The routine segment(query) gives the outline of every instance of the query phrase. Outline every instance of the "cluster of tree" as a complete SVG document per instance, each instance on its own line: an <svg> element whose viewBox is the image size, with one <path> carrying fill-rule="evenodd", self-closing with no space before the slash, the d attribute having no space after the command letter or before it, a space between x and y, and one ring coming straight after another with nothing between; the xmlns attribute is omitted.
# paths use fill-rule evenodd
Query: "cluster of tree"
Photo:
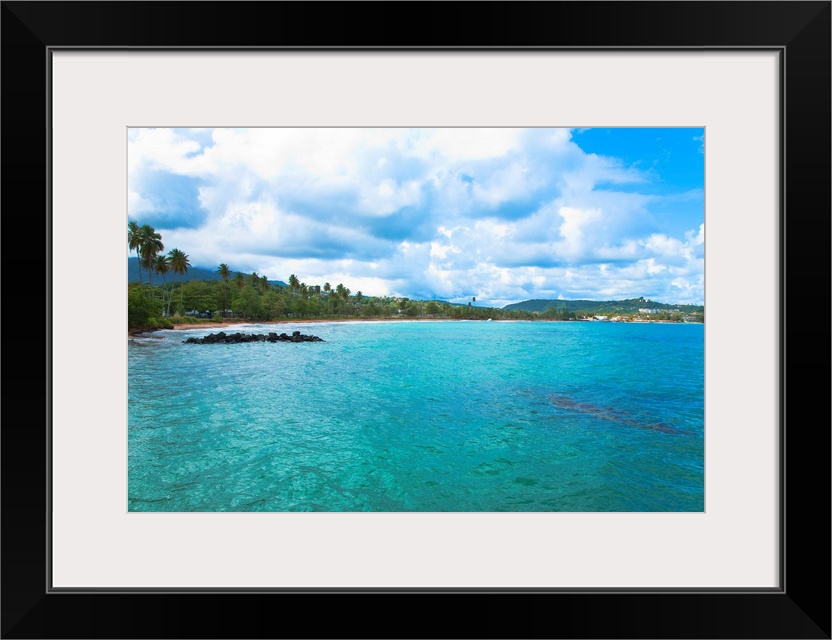
<svg viewBox="0 0 832 640"><path fill-rule="evenodd" d="M230 317L256 321L280 319L331 318L369 319L374 318L516 319L533 319L540 315L523 312L508 312L495 308L456 304L435 300L424 301L384 296L365 296L360 290L354 294L343 284L308 285L299 281L295 275L290 276L288 286L273 284L264 276L234 272L224 263L218 269L221 280L164 282L154 285L135 283L129 286L128 304L130 328L159 328L170 326L170 322L186 322L194 315L218 319ZM175 299L177 303L174 316L169 313L170 299Z"/></svg>
<svg viewBox="0 0 832 640"><path fill-rule="evenodd" d="M270 283L266 277L255 273L232 272L226 263L218 267L219 281L187 281L153 286L133 284L132 288L143 291L145 297L155 298L161 303L171 297L180 301L174 321L186 320L188 314L202 316L208 315L216 319L232 317L248 320L257 320L321 318L387 318L391 317L476 319L499 318L519 315L502 313L499 309L458 305L436 300L424 301L401 298L366 296L359 291L354 294L342 284L306 285L290 275L288 287Z"/></svg>
<svg viewBox="0 0 832 640"><path fill-rule="evenodd" d="M551 306L551 307L546 308L544 312L539 314L540 317L549 320L574 320L578 318L576 312L572 311L565 307L558 308L558 307Z"/></svg>
<svg viewBox="0 0 832 640"><path fill-rule="evenodd" d="M161 235L150 224L140 225L135 221L128 221L128 245L131 250L135 250L139 261L139 287L128 293L128 326L132 327L165 325L158 318L170 316L174 287L167 287L167 274L171 272L174 283L176 275L184 276L191 265L187 254L175 247L165 254ZM162 276L163 287L153 288L153 273ZM142 270L147 270L148 278L148 287L146 291L142 285ZM157 306L158 296L161 292L162 309ZM182 309L183 301L180 294L179 309Z"/></svg>
<svg viewBox="0 0 832 640"><path fill-rule="evenodd" d="M689 314L686 314L680 311L662 311L656 314L652 314L648 317L652 320L666 322L688 322L687 318L692 318L693 323L694 322L704 323L704 312L693 312Z"/></svg>
<svg viewBox="0 0 832 640"><path fill-rule="evenodd" d="M586 300L565 300L533 299L508 305L503 309L510 310L522 310L541 313L545 314L550 309L566 309L577 314L589 315L593 314L602 315L637 314L641 308L648 308L663 312L690 314L697 313L704 313L704 305L674 305L652 301L643 297L629 299L604 301Z"/></svg>

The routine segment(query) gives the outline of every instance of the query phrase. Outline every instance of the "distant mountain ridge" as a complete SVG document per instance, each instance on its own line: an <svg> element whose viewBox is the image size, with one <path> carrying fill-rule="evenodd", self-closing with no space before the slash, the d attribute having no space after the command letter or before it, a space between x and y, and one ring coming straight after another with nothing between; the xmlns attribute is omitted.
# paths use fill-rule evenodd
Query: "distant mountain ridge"
<svg viewBox="0 0 832 640"><path fill-rule="evenodd" d="M591 300L568 300L534 299L511 304L504 306L503 310L518 310L543 313L549 308L564 309L575 312L608 313L638 313L639 309L656 309L662 311L668 311L677 310L688 313L699 312L704 312L704 305L674 304L662 303L643 298L634 298L632 299L603 301Z"/></svg>
<svg viewBox="0 0 832 640"><path fill-rule="evenodd" d="M175 281L179 282L186 281L222 280L215 268L214 270L193 266L188 268L187 272L183 276L175 275ZM138 258L130 257L128 260L128 283L139 282L139 277ZM148 282L148 274L146 269L142 269L141 282ZM270 284L282 286L288 286L285 282L278 280L269 280ZM163 282L162 277L154 273L153 280L154 284L159 284ZM174 280L172 273L168 273L166 278L169 283ZM232 269L232 278L236 272ZM244 272L244 276L249 274Z"/></svg>

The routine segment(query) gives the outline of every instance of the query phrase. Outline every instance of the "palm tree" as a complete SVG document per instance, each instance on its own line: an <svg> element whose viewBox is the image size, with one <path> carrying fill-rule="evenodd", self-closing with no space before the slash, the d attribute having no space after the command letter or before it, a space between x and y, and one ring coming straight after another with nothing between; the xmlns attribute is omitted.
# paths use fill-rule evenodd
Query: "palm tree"
<svg viewBox="0 0 832 640"><path fill-rule="evenodd" d="M144 261L144 266L148 269L149 277L149 282L152 287L152 273L156 256L164 250L164 246L161 240L161 235L150 225L146 224L141 226L139 230L141 247L140 252L141 259Z"/></svg>
<svg viewBox="0 0 832 640"><path fill-rule="evenodd" d="M289 278L289 286L292 291L295 291L299 289L300 284L299 280L295 274L291 274Z"/></svg>
<svg viewBox="0 0 832 640"><path fill-rule="evenodd" d="M170 270L170 258L164 255L160 255L155 258L153 265L153 271L158 274L162 275L164 284L166 285L166 275ZM167 311L166 315L169 316L170 310L170 299L173 295L171 290L168 300Z"/></svg>
<svg viewBox="0 0 832 640"><path fill-rule="evenodd" d="M170 270L170 260L169 256L164 255L160 255L155 258L153 266L153 271L158 274L163 276L163 283L165 280L165 276Z"/></svg>
<svg viewBox="0 0 832 640"><path fill-rule="evenodd" d="M268 292L270 290L270 286L266 275L262 275L260 279L260 285L262 289L264 292Z"/></svg>
<svg viewBox="0 0 832 640"><path fill-rule="evenodd" d="M335 297L334 303L337 304L343 297L343 293L345 289L342 283L339 283L334 290L334 299Z"/></svg>
<svg viewBox="0 0 832 640"><path fill-rule="evenodd" d="M128 222L128 244L130 250L135 250L137 255L138 262L140 285L142 282L141 272L142 268L141 257L141 229L137 222L132 220Z"/></svg>
<svg viewBox="0 0 832 640"><path fill-rule="evenodd" d="M226 309L228 307L227 300L227 284L231 273L229 267L224 263L220 264L217 272L220 276L223 283L223 287L222 291L223 295L223 302L222 317L225 317Z"/></svg>
<svg viewBox="0 0 832 640"><path fill-rule="evenodd" d="M256 287L258 287L260 283L260 277L256 272L252 272L248 277L248 282L251 286Z"/></svg>
<svg viewBox="0 0 832 640"><path fill-rule="evenodd" d="M236 272L233 280L235 285L241 290L245 285L245 279L244 275L240 272Z"/></svg>
<svg viewBox="0 0 832 640"><path fill-rule="evenodd" d="M183 275L187 272L187 269L191 266L187 255L176 247L170 251L168 255L170 259L170 267L174 274ZM180 299L179 312L182 313L183 291L183 287L180 287Z"/></svg>
<svg viewBox="0 0 832 640"><path fill-rule="evenodd" d="M345 309L348 315L349 309L348 305L349 297L351 292L348 288L344 287L342 290L341 295L345 303Z"/></svg>
<svg viewBox="0 0 832 640"><path fill-rule="evenodd" d="M331 290L331 286L329 282L326 282L323 286L323 288L324 292L329 293Z"/></svg>

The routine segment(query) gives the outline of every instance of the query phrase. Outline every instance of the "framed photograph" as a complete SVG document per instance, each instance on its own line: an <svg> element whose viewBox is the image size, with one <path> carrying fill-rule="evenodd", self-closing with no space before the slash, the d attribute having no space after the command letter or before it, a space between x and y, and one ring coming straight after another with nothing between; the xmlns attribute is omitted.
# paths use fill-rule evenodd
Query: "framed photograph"
<svg viewBox="0 0 832 640"><path fill-rule="evenodd" d="M128 509L130 513L494 513L705 513L704 382L705 128L690 127L601 128L507 127L279 127L191 128L131 127L128 131Z"/></svg>
<svg viewBox="0 0 832 640"><path fill-rule="evenodd" d="M583 3L487 4L464 22L432 16L434 4L401 18L428 36L383 35L368 27L378 7L334 4L323 20L313 4L271 3L44 3L5 2L3 8L5 254L23 261L21 237L47 240L41 277L5 278L7 309L26 308L46 339L39 353L7 357L3 468L3 637L207 637L392 635L367 622L343 623L356 602L378 602L412 621L404 635L477 635L579 637L830 637L829 512L828 382L802 354L825 353L799 302L827 298L830 230L830 3ZM270 613L302 596L323 598L341 614L321 626L289 621L278 630ZM424 596L466 622L457 631L411 614ZM530 612L470 623L486 598L510 599ZM22 420L13 410L22 399L41 418ZM796 508L810 496L822 512ZM165 618L135 614L152 604Z"/></svg>

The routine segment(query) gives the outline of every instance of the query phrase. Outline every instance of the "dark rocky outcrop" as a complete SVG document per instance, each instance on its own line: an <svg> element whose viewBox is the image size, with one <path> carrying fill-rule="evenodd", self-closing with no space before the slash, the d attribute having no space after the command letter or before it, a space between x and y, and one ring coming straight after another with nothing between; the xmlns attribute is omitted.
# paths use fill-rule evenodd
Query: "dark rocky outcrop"
<svg viewBox="0 0 832 640"><path fill-rule="evenodd" d="M244 334L238 333L228 334L221 332L214 334L210 334L202 338L190 337L182 342L186 344L233 344L253 342L324 342L324 340L317 336L301 334L300 331L294 331L291 336L284 333L279 334L272 332L265 334Z"/></svg>

